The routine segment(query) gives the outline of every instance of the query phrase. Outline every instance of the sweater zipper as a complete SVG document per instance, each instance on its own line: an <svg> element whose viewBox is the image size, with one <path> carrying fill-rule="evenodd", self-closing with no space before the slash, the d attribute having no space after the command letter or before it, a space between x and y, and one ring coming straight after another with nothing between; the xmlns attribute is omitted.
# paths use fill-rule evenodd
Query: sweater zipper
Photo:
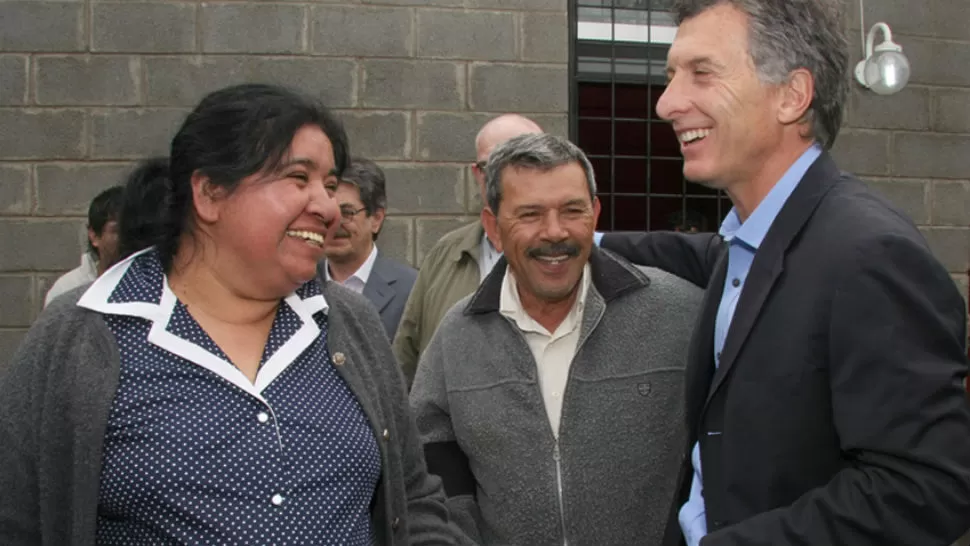
<svg viewBox="0 0 970 546"><path fill-rule="evenodd" d="M568 546L568 541L566 535L566 526L564 510L563 491L562 469L561 464L561 456L558 438L556 438L553 455L556 467L557 485L557 492L558 504L560 516L561 528L563 539L563 546Z"/></svg>

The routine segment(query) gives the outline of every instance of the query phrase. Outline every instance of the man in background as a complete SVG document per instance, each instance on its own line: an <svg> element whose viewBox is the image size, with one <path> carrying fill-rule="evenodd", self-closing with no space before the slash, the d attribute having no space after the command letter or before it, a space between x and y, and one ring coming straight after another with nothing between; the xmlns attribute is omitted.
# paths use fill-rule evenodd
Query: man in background
<svg viewBox="0 0 970 546"><path fill-rule="evenodd" d="M384 223L387 207L385 174L375 162L363 158L353 158L351 164L344 171L336 192L336 197L341 211L341 224L334 237L328 238L325 244L326 259L319 266L321 279L335 281L367 297L377 309L389 339L393 339L418 272L411 267L381 256L376 245L376 241Z"/></svg>
<svg viewBox="0 0 970 546"><path fill-rule="evenodd" d="M58 278L48 291L44 303L45 307L56 297L73 289L93 281L116 262L118 254L118 221L123 195L123 187L115 186L102 191L89 204L87 228L88 249L81 257L81 262L79 266Z"/></svg>
<svg viewBox="0 0 970 546"><path fill-rule="evenodd" d="M447 233L439 240L423 260L415 285L404 312L398 333L394 340L393 349L409 384L413 381L419 358L445 314L456 302L474 292L502 255L486 234L480 220ZM540 126L528 118L515 114L504 114L489 121L481 129L475 139L476 161L471 167L484 204L485 200L485 178L484 169L491 151L498 145L514 137L524 134L543 132Z"/></svg>

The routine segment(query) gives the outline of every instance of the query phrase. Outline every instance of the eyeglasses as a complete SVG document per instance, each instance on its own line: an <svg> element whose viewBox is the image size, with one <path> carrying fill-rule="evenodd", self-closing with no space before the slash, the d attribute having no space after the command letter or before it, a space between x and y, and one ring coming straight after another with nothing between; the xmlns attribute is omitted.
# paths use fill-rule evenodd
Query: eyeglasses
<svg viewBox="0 0 970 546"><path fill-rule="evenodd" d="M479 170L480 172L484 173L487 164L487 160L482 160L474 163L473 166Z"/></svg>
<svg viewBox="0 0 970 546"><path fill-rule="evenodd" d="M344 221L348 221L353 219L355 215L361 212L366 210L366 207L362 207L358 209L354 209L351 207L340 207L340 213Z"/></svg>

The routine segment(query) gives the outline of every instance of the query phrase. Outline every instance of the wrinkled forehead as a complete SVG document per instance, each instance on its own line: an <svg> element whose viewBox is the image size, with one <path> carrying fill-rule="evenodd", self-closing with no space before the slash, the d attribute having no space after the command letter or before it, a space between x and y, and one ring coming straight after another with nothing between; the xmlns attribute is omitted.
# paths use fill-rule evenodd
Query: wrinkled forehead
<svg viewBox="0 0 970 546"><path fill-rule="evenodd" d="M678 28L674 39L668 52L667 63L668 69L685 67L704 63L725 65L744 60L748 55L748 17L742 11L728 4L719 4L683 21Z"/></svg>

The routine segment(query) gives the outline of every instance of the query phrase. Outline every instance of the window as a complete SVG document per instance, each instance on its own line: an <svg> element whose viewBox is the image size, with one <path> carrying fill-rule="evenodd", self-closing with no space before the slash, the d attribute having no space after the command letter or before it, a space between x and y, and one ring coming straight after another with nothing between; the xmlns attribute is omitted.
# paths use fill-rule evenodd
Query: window
<svg viewBox="0 0 970 546"><path fill-rule="evenodd" d="M594 167L602 209L598 229L602 231L626 230L643 231L667 229L715 231L731 205L722 193L684 180L679 145L669 125L656 115L656 103L665 88L665 59L676 29L668 9L672 0L571 0L570 11L572 45L570 130L574 141L585 151Z"/></svg>

